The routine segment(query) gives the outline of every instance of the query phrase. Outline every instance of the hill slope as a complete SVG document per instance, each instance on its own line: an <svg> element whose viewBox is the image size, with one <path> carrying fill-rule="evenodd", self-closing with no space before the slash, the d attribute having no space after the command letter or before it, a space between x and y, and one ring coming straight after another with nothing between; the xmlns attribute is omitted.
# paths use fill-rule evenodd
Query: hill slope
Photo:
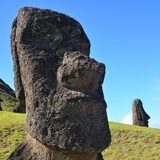
<svg viewBox="0 0 160 160"><path fill-rule="evenodd" d="M0 88L0 99L4 100L3 101L1 105L2 105L2 109L5 111L13 111L13 110L15 107L17 103L17 102L16 98L10 95L6 92Z"/></svg>
<svg viewBox="0 0 160 160"><path fill-rule="evenodd" d="M145 127L136 126L110 122L110 128L112 136L112 142L110 147L103 152L103 155L104 159L113 160L160 160L160 129L149 128Z"/></svg>
<svg viewBox="0 0 160 160"><path fill-rule="evenodd" d="M112 142L111 146L102 152L103 156L105 160L155 160L159 160L160 158L160 129L147 128L143 127L128 125L126 125L118 123L111 122L109 123L110 127L112 136ZM23 140L27 133L25 131L25 114L21 114L9 112L1 111L3 112L0 112L0 144L0 160L3 160L14 150L15 146Z"/></svg>
<svg viewBox="0 0 160 160"><path fill-rule="evenodd" d="M0 77L0 89L1 89L10 95L14 97L15 97L15 93L13 89L12 90L8 84L6 84Z"/></svg>
<svg viewBox="0 0 160 160"><path fill-rule="evenodd" d="M15 148L17 144L21 142L23 140L27 133L25 131L26 118L25 114L13 113L14 112L1 111L0 114L0 148L0 160L4 160Z"/></svg>
<svg viewBox="0 0 160 160"><path fill-rule="evenodd" d="M6 111L13 111L13 110L15 107L17 103L17 101L15 97L15 93L13 89L10 88L8 84L6 84L0 77L0 99L1 99L3 100L2 105L2 109Z"/></svg>

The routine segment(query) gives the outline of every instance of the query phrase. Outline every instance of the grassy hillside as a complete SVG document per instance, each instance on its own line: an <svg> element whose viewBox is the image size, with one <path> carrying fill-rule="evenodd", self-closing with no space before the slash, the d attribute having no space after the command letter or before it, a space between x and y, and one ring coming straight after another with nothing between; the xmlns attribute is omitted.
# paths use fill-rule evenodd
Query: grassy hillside
<svg viewBox="0 0 160 160"><path fill-rule="evenodd" d="M111 122L109 123L112 135L112 141L111 146L104 151L102 153L105 160L160 160L160 131L159 129L155 129L135 126L127 125L116 123ZM23 140L26 135L25 128L25 114L20 114L9 112L3 111L1 112L0 113L0 145L0 160L4 160L14 149L17 144Z"/></svg>
<svg viewBox="0 0 160 160"><path fill-rule="evenodd" d="M17 103L17 101L15 97L13 97L4 91L5 90L0 89L0 97L3 101L1 105L2 105L2 109L5 111L13 111L13 110L15 107Z"/></svg>
<svg viewBox="0 0 160 160"><path fill-rule="evenodd" d="M110 127L112 135L112 141L111 146L102 153L104 158L104 159L113 160L160 160L160 129L156 129L144 127L129 125L122 124L110 122Z"/></svg>
<svg viewBox="0 0 160 160"><path fill-rule="evenodd" d="M4 111L0 111L0 160L4 160L14 149L18 143L19 143L23 140L27 133L25 131L26 118L25 114L22 114L10 112Z"/></svg>

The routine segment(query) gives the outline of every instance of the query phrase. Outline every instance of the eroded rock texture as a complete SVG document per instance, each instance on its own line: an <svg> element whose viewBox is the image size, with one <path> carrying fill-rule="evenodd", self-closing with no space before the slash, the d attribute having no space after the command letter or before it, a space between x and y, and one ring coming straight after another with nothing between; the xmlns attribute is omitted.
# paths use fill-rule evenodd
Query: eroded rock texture
<svg viewBox="0 0 160 160"><path fill-rule="evenodd" d="M0 98L0 111L2 111L3 110L1 104L1 102L3 102L2 98L1 100Z"/></svg>
<svg viewBox="0 0 160 160"><path fill-rule="evenodd" d="M13 112L20 113L26 113L26 108L24 99L23 101L20 101L19 99L19 101L13 111Z"/></svg>
<svg viewBox="0 0 160 160"><path fill-rule="evenodd" d="M111 139L106 112L106 104L103 96L102 85L105 72L105 68L104 64L98 62L93 59L89 58L90 48L90 43L80 24L75 20L66 15L49 10L43 10L35 8L26 7L20 9L17 16L12 25L11 44L14 64L15 82L16 95L20 102L25 103L27 115L27 126L28 136L17 148L10 156L9 159L13 159L15 160L21 157L25 160L31 159L44 159L43 152L45 155L45 160L55 159L52 155L58 155L56 159L65 160L69 159L78 160L92 160L96 159L97 154L109 146ZM35 144L30 143L34 140ZM61 156L65 154L68 156Z"/></svg>
<svg viewBox="0 0 160 160"><path fill-rule="evenodd" d="M133 99L132 107L133 121L133 125L142 126L148 127L148 121L150 118L150 117L145 111L143 107L143 104L141 100L139 99L135 99L134 101Z"/></svg>

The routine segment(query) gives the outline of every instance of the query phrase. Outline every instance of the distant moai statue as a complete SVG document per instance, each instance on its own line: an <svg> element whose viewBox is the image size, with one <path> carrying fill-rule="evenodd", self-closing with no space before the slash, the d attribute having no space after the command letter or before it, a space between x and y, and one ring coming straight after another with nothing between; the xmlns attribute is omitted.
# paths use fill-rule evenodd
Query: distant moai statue
<svg viewBox="0 0 160 160"><path fill-rule="evenodd" d="M133 121L133 125L142 126L148 127L148 121L150 118L150 117L145 111L143 107L143 104L141 100L139 99L134 99L132 105L132 109Z"/></svg>
<svg viewBox="0 0 160 160"><path fill-rule="evenodd" d="M0 99L0 111L2 111L3 110L1 104L1 102L4 100Z"/></svg>
<svg viewBox="0 0 160 160"><path fill-rule="evenodd" d="M25 7L20 9L17 16L12 25L11 43L12 55L14 63L15 84L16 96L21 103L26 105L26 126L28 134L26 139L20 144L16 148L7 159L10 160L36 160L103 160L101 152L109 146L111 141L111 138L106 111L107 105L104 99L102 85L105 73L105 65L94 60L89 57L90 51L90 43L81 25L75 20L67 15L56 12L53 11L29 7Z"/></svg>

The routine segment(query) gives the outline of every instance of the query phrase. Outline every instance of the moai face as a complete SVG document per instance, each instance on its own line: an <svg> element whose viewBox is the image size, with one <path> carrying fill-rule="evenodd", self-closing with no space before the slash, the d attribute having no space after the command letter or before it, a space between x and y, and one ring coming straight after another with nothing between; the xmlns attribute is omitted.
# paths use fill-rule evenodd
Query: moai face
<svg viewBox="0 0 160 160"><path fill-rule="evenodd" d="M95 151L99 148L103 148L103 144L102 139L104 139L109 145L109 134L107 118L106 113L106 108L107 106L104 99L102 89L102 85L104 78L105 72L105 68L104 64L98 62L84 55L79 52L69 52L64 55L62 64L59 68L57 72L58 86L58 91L55 96L57 101L55 106L60 106L57 109L57 113L63 113L65 119L67 119L66 123L64 123L64 128L69 128L67 136L72 135L71 141L76 142L76 147L80 146L80 143L84 145L84 148L88 148L86 147L89 146ZM96 144L94 146L93 137L96 137ZM102 132L102 130L106 131L108 132Z"/></svg>
<svg viewBox="0 0 160 160"><path fill-rule="evenodd" d="M144 126L148 127L148 121L150 118L149 116L145 111L143 107L142 101L139 99L135 99L133 102L132 107L133 121L133 125Z"/></svg>
<svg viewBox="0 0 160 160"><path fill-rule="evenodd" d="M105 72L105 68L103 64L97 62L89 57L90 43L79 23L66 15L48 10L43 10L32 8L23 8L19 10L17 18L13 24L11 40L12 52L14 63L15 80L17 91L18 92L20 87L22 87L24 91L26 106L27 118L27 131L31 136L50 148L57 148L65 150L78 151L88 151L99 152L109 146L111 140L106 111L106 104L103 96L102 87ZM22 84L19 88L18 84Z"/></svg>

